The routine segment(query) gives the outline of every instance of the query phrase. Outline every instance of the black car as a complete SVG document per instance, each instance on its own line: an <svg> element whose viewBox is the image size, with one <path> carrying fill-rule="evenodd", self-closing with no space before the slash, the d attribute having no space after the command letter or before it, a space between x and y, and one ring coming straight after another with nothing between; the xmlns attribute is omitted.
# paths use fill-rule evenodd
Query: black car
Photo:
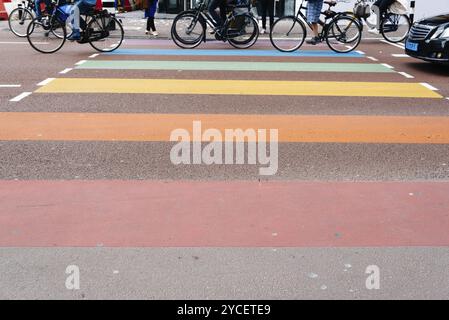
<svg viewBox="0 0 449 320"><path fill-rule="evenodd" d="M428 61L449 63L449 14L445 14L422 20L414 24L411 29L406 42L406 53L410 56Z"/></svg>

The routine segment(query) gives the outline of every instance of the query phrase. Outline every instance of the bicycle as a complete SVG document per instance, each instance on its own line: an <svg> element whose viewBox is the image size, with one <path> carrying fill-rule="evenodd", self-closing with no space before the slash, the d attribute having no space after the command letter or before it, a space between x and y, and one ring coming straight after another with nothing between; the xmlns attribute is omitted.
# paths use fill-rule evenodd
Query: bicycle
<svg viewBox="0 0 449 320"><path fill-rule="evenodd" d="M351 16L331 10L332 7L336 6L337 2L331 1L324 2L329 8L321 13L325 19L318 22L323 27L319 37L322 41L326 41L329 48L338 53L347 53L356 49L360 43L362 36L361 27L358 20ZM286 16L280 18L274 23L270 31L270 40L273 46L280 51L285 52L292 52L298 50L303 44L307 35L306 27L303 21L307 21L306 15L301 11L308 8L305 4L306 0L302 0L296 15ZM308 27L312 30L312 25L307 22Z"/></svg>
<svg viewBox="0 0 449 320"><path fill-rule="evenodd" d="M186 49L193 49L203 42L206 42L206 30L208 25L215 30L215 38L220 41L226 42L227 41L234 47L240 49L245 49L250 47L255 44L259 36L259 29L258 24L251 12L251 6L250 2L243 4L228 5L229 12L226 17L223 27L217 28L212 18L207 11L207 5L205 0L200 0L194 9L182 12L176 16L173 22L171 30L171 35L172 39L177 46Z"/></svg>
<svg viewBox="0 0 449 320"><path fill-rule="evenodd" d="M389 8L386 13L383 13L380 20L380 25L379 32L383 37L387 41L393 43L397 43L405 40L409 32L411 27L411 23L408 15L398 12L394 12ZM371 23L368 18L371 16L369 3L367 4L366 0L357 0L353 12L347 12L348 15L352 15L359 20L363 32L363 28L364 22L370 29L377 28L377 23ZM357 10L358 6L360 9Z"/></svg>
<svg viewBox="0 0 449 320"><path fill-rule="evenodd" d="M83 12L80 16L80 27L81 39L75 42L82 44L88 43L96 50L100 52L111 52L119 48L123 41L124 37L124 30L119 20L112 15L106 10L97 10L92 8L86 12ZM35 18L28 26L27 35L28 41L33 48L39 52L44 53L54 53L61 49L66 41L67 37L66 23L70 16L72 9L72 5L60 5L61 0L57 0L54 4L52 13L40 19Z"/></svg>
<svg viewBox="0 0 449 320"><path fill-rule="evenodd" d="M8 22L9 28L16 36L24 38L27 34L26 33L29 23L36 17L35 5L34 0L21 1L18 5L18 7L12 10L8 18Z"/></svg>

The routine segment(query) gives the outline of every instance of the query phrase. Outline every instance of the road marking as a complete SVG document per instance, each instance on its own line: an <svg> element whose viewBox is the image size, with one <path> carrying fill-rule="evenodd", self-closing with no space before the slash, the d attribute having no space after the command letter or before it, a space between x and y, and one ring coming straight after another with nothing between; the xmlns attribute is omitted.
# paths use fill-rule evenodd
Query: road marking
<svg viewBox="0 0 449 320"><path fill-rule="evenodd" d="M72 68L67 68L58 73L62 74L66 74L74 69Z"/></svg>
<svg viewBox="0 0 449 320"><path fill-rule="evenodd" d="M397 72L400 74L409 79L411 79L415 78L415 77L405 72Z"/></svg>
<svg viewBox="0 0 449 320"><path fill-rule="evenodd" d="M17 88L21 87L21 85L11 84L0 84L0 88Z"/></svg>
<svg viewBox="0 0 449 320"><path fill-rule="evenodd" d="M7 41L3 41L1 42L0 43L1 44L10 44L25 45L29 45L29 42L17 42ZM32 42L35 44L47 44L49 43L43 42Z"/></svg>
<svg viewBox="0 0 449 320"><path fill-rule="evenodd" d="M357 50L356 52L362 55L365 55L365 52L361 51L362 50Z"/></svg>
<svg viewBox="0 0 449 320"><path fill-rule="evenodd" d="M173 94L204 95L208 94L225 95L250 95L321 96L370 97L427 98L442 98L442 96L418 83L372 82L343 82L321 81L276 81L254 80L204 80L182 79L124 79L102 78L59 78L40 88L35 92L44 93L118 93L141 94Z"/></svg>
<svg viewBox="0 0 449 320"><path fill-rule="evenodd" d="M82 60L74 64L76 65L78 65L76 66L84 64L87 60Z"/></svg>
<svg viewBox="0 0 449 320"><path fill-rule="evenodd" d="M405 49L405 46L403 45L401 45L397 43L392 43L385 40L381 40L381 42L394 46L401 49Z"/></svg>
<svg viewBox="0 0 449 320"><path fill-rule="evenodd" d="M326 50L306 50L291 52L281 52L277 50L236 50L232 49L224 50L202 49L189 50L169 49L118 49L109 53L104 53L107 55L143 55L178 56L253 56L282 57L342 57L361 58L365 56L355 52L341 54Z"/></svg>
<svg viewBox="0 0 449 320"><path fill-rule="evenodd" d="M24 92L20 94L14 98L9 100L11 102L18 102L25 98L26 97L32 94L32 92Z"/></svg>
<svg viewBox="0 0 449 320"><path fill-rule="evenodd" d="M279 181L262 182L254 181L135 181L131 180L75 181L15 181L1 180L0 193L6 209L2 210L1 220L3 229L0 235L0 247L96 247L100 243L105 247L407 247L414 246L449 247L448 229L449 183L445 182L323 182ZM421 195L410 200L409 192ZM278 212L282 207L282 218L273 212ZM336 229L341 236L335 237Z"/></svg>
<svg viewBox="0 0 449 320"><path fill-rule="evenodd" d="M400 58L407 58L410 57L406 54L392 54L393 57Z"/></svg>
<svg viewBox="0 0 449 320"><path fill-rule="evenodd" d="M394 67L388 64L384 63L382 65L387 68L392 69L394 69Z"/></svg>
<svg viewBox="0 0 449 320"><path fill-rule="evenodd" d="M42 81L36 85L40 86L44 86L55 80L55 78L47 78L46 80Z"/></svg>
<svg viewBox="0 0 449 320"><path fill-rule="evenodd" d="M88 57L91 58L95 58L100 55L97 53L95 54L93 54Z"/></svg>
<svg viewBox="0 0 449 320"><path fill-rule="evenodd" d="M229 128L254 129L278 129L279 142L324 143L392 143L415 144L449 144L449 117L403 116L345 116L277 115L229 114L148 114L92 113L59 113L1 112L0 117L0 140L13 141L141 141L168 142L173 130L182 128L192 133L192 121L200 121L203 129L213 128L219 130L224 138L224 131Z"/></svg>
<svg viewBox="0 0 449 320"><path fill-rule="evenodd" d="M108 69L131 70L188 70L219 71L273 71L277 72L281 71L288 72L337 72L388 73L395 72L382 65L369 63L307 63L285 62L253 62L231 61L147 61L125 60L117 60L113 61L107 60L88 61L76 69Z"/></svg>
<svg viewBox="0 0 449 320"><path fill-rule="evenodd" d="M369 56L367 58L373 61L377 61L375 62L380 61L378 59L370 56Z"/></svg>
<svg viewBox="0 0 449 320"><path fill-rule="evenodd" d="M420 83L421 85L429 89L430 90L434 91L438 91L440 90L427 83Z"/></svg>

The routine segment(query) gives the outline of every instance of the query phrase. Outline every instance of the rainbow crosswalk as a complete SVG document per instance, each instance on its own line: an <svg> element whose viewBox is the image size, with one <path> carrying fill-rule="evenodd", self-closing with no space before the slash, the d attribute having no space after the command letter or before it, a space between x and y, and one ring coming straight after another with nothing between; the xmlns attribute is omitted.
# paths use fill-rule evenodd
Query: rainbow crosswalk
<svg viewBox="0 0 449 320"><path fill-rule="evenodd" d="M449 144L449 117L400 111L409 106L423 110L444 100L442 95L427 84L400 76L391 66L370 60L361 52L340 55L326 50L303 50L293 54L278 52L263 46L252 50L148 48L125 44L125 48L78 63L74 70L42 84L28 100L56 101L54 110L37 112L29 109L0 113L0 141L57 147L88 149L87 155L109 160L119 169L105 167L104 179L81 176L79 181L40 178L32 181L11 182L0 186L7 195L5 200L39 204L31 216L27 206L14 208L0 218L10 230L23 229L21 233L7 232L0 234L0 246L93 246L100 242L105 246L224 246L335 246L430 246L449 245L449 218L445 212L449 205L447 195L448 183L432 181L415 183L422 176L410 174L402 180L369 182L362 175L358 181L351 173L351 165L358 168L365 152L388 147L380 157L386 157L410 148L417 148L416 157L420 157L429 146L446 150ZM226 129L278 128L281 151L289 154L290 164L279 163L279 172L286 172L279 181L254 182L261 178L255 174L247 182L242 176L246 169L214 165L192 170L170 164L170 132L183 127L191 133L193 121L201 121L204 128L214 128L223 133ZM153 163L154 171L150 180L143 172L142 182L122 175L127 152L143 158L129 170L139 173L144 163ZM336 183L307 174L319 165L335 176ZM338 153L352 152L360 148L348 164L337 163ZM73 160L66 162L63 156L56 155L63 166L83 166ZM304 163L296 163L297 149L308 154ZM44 206L53 197L61 202L49 209ZM303 179L288 177L294 170L303 172ZM376 159L372 159L373 172L389 170L376 165ZM406 203L412 193L427 195ZM158 177L171 177L171 172L179 172L167 181ZM424 208L435 218L426 219ZM315 144L322 151L310 152ZM333 236L341 231L344 239ZM72 224L64 224L64 215ZM46 229L56 230L50 234L44 233ZM279 180L275 175L267 180ZM394 178L395 173L383 174Z"/></svg>

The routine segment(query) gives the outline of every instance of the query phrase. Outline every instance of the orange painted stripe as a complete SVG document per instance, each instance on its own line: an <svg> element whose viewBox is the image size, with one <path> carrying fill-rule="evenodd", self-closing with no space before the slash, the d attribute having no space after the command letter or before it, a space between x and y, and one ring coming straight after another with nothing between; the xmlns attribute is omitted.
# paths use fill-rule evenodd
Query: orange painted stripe
<svg viewBox="0 0 449 320"><path fill-rule="evenodd" d="M233 115L213 114L124 114L102 113L0 113L0 140L87 141L169 141L170 135L173 130L180 128L192 131L192 122L201 119L203 131L209 128L216 128L222 132L226 129L278 129L280 142L330 142L353 143L418 143L449 144L449 117L386 116L319 116L297 115L247 115L237 114Z"/></svg>

